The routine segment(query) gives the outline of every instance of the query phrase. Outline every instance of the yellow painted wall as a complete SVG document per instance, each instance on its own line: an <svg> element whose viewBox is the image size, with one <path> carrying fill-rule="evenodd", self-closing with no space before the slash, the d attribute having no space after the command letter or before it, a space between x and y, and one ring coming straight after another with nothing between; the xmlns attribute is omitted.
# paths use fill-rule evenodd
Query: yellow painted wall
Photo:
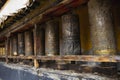
<svg viewBox="0 0 120 80"><path fill-rule="evenodd" d="M114 20L113 18L114 24L115 37L117 46L117 51L120 52L120 6L118 5L114 5L113 8L113 16Z"/></svg>
<svg viewBox="0 0 120 80"><path fill-rule="evenodd" d="M92 54L92 45L90 33L89 17L88 13L88 9L87 4L85 5L83 5L73 10L72 12L79 15L80 30L80 35L81 49L82 54ZM113 25L114 28L115 36L117 47L117 51L120 52L120 7L114 6L113 9L113 17L114 27ZM61 22L61 18L58 19L60 23L59 27L60 25L60 46L62 42L61 25L62 27Z"/></svg>
<svg viewBox="0 0 120 80"><path fill-rule="evenodd" d="M81 45L82 51L81 49L82 53L82 54L86 54L90 53L92 46L90 34L90 29L89 22L88 9L87 5L84 5L80 7L75 10L75 11L79 16L80 23L79 21L80 25L80 37Z"/></svg>
<svg viewBox="0 0 120 80"><path fill-rule="evenodd" d="M78 14L79 15L80 23L80 38L81 42L82 54L92 54L90 53L92 49L92 44L90 34L90 29L89 20L88 9L87 4L82 6L81 6L75 9L74 12ZM113 6L112 10L113 8L112 12L113 10L112 14L113 12L113 24L114 22L113 28L115 33L115 37L117 49L117 52L120 52L120 5L113 5L112 8Z"/></svg>

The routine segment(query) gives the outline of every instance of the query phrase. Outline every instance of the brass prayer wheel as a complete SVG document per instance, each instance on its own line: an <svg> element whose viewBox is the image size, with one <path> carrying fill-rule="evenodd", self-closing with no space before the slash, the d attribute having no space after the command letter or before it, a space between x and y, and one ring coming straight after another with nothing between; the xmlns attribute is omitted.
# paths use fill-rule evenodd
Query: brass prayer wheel
<svg viewBox="0 0 120 80"><path fill-rule="evenodd" d="M62 51L63 49L63 54L68 55L75 55L80 54L80 34L79 23L79 19L78 15L72 14L66 14L62 16L62 31L63 43L63 47Z"/></svg>
<svg viewBox="0 0 120 80"><path fill-rule="evenodd" d="M25 37L24 35L25 39L25 54L26 56L30 56L34 54L33 49L34 49L33 46L33 36L32 31L25 31Z"/></svg>
<svg viewBox="0 0 120 80"><path fill-rule="evenodd" d="M10 37L10 49L9 53L10 51L10 56L14 55L13 54L13 43L12 39L14 38Z"/></svg>
<svg viewBox="0 0 120 80"><path fill-rule="evenodd" d="M113 30L113 26L112 15L111 16L112 12L111 9L112 3L111 5L111 0L90 0L88 3L89 17L91 32L91 37L92 41L93 49L94 54L105 55L115 54L116 52L116 47L114 34Z"/></svg>
<svg viewBox="0 0 120 80"><path fill-rule="evenodd" d="M34 54L37 55L45 55L45 31L43 27L45 25L42 24L38 25L40 24L36 24L33 30L34 36Z"/></svg>
<svg viewBox="0 0 120 80"><path fill-rule="evenodd" d="M46 23L45 34L45 52L47 56L51 56L56 55L59 53L59 26L58 22L54 20L51 20Z"/></svg>
<svg viewBox="0 0 120 80"><path fill-rule="evenodd" d="M11 46L13 46L12 51L13 51L13 55L16 56L18 55L18 41L16 40L18 40L16 35L12 37L14 38L12 39L13 43L12 41L13 45Z"/></svg>
<svg viewBox="0 0 120 80"><path fill-rule="evenodd" d="M24 33L18 33L18 54L21 56L23 56L25 52L24 49Z"/></svg>
<svg viewBox="0 0 120 80"><path fill-rule="evenodd" d="M37 43L36 47L36 51L37 55L45 55L45 30L42 28L40 28L44 25L41 25L37 27L36 34L36 43Z"/></svg>

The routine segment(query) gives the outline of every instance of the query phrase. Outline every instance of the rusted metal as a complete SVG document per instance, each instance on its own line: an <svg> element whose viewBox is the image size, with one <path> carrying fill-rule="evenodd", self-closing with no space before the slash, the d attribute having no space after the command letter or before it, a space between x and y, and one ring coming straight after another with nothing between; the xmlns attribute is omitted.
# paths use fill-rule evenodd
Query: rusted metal
<svg viewBox="0 0 120 80"><path fill-rule="evenodd" d="M62 29L63 43L63 54L68 55L73 55L80 54L80 34L79 29L80 31L79 26L79 19L77 15L73 14L65 14L67 15L63 15L62 18Z"/></svg>
<svg viewBox="0 0 120 80"><path fill-rule="evenodd" d="M26 56L30 56L34 54L33 49L33 36L32 31L25 31L25 54Z"/></svg>
<svg viewBox="0 0 120 80"><path fill-rule="evenodd" d="M35 35L36 33L36 55L45 55L45 32L44 28L40 28L44 25L42 23L41 25L37 25L36 28Z"/></svg>
<svg viewBox="0 0 120 80"><path fill-rule="evenodd" d="M24 41L24 33L18 33L18 54L21 56L23 56L25 52Z"/></svg>
<svg viewBox="0 0 120 80"><path fill-rule="evenodd" d="M58 22L54 20L51 20L46 23L45 34L45 52L47 56L51 56L56 55L59 53L59 26Z"/></svg>
<svg viewBox="0 0 120 80"><path fill-rule="evenodd" d="M13 36L13 40L12 38L13 43L12 41L13 45L11 46L13 46L12 51L13 51L13 55L16 56L18 55L18 42L17 35Z"/></svg>
<svg viewBox="0 0 120 80"><path fill-rule="evenodd" d="M88 4L89 15L89 19L91 26L90 25L91 29L91 37L92 41L93 49L94 54L105 55L115 54L116 52L116 47L114 35L113 28L112 14L111 9L112 3L111 5L111 0L90 0Z"/></svg>

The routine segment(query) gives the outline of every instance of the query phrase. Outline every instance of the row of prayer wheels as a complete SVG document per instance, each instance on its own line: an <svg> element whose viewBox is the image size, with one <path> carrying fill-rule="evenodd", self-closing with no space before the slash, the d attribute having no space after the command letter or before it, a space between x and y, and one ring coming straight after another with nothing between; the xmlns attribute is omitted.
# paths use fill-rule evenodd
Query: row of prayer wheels
<svg viewBox="0 0 120 80"><path fill-rule="evenodd" d="M0 56L5 56L5 47L0 47Z"/></svg>
<svg viewBox="0 0 120 80"><path fill-rule="evenodd" d="M37 25L36 24L33 30L28 30L21 33L19 33L12 37L9 37L8 44L7 43L8 47L6 48L9 48L7 53L10 55L23 55L27 56L34 55L44 55L48 56L59 55L79 55L81 54L80 37L80 31L79 18L77 14L69 13L65 14L64 13L61 17L61 26L59 26L59 22L53 19L46 22L45 21L45 25L41 24ZM116 47L113 29L113 22L111 12L111 0L90 0L88 3L89 21L90 22L91 38L92 44L93 54L102 55L112 55L116 53ZM59 27L63 28L62 29L62 48L60 45L59 32ZM62 53L60 53L60 49L62 49Z"/></svg>

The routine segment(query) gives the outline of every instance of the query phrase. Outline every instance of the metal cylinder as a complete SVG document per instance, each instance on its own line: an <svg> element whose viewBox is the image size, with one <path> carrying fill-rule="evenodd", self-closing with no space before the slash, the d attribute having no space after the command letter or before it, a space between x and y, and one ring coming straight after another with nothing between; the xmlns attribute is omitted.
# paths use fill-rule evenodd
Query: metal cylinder
<svg viewBox="0 0 120 80"><path fill-rule="evenodd" d="M24 49L24 33L18 33L18 54L21 56L23 56L25 52Z"/></svg>
<svg viewBox="0 0 120 80"><path fill-rule="evenodd" d="M38 28L41 26L37 27L37 55L45 55L45 30L42 28Z"/></svg>
<svg viewBox="0 0 120 80"><path fill-rule="evenodd" d="M12 42L13 44L12 47L13 45L12 52L13 50L13 55L16 56L18 55L18 45L17 36L16 35L12 37L14 38L12 40L14 41Z"/></svg>
<svg viewBox="0 0 120 80"><path fill-rule="evenodd" d="M45 30L42 28L40 28L44 25L43 24L41 25L35 25L35 27L33 31L34 31L34 49L35 55L45 55Z"/></svg>
<svg viewBox="0 0 120 80"><path fill-rule="evenodd" d="M56 55L59 53L59 27L57 26L59 26L58 22L54 20L51 20L46 23L45 34L45 52L47 56L51 56Z"/></svg>
<svg viewBox="0 0 120 80"><path fill-rule="evenodd" d="M89 17L91 32L91 36L93 48L93 53L95 54L104 55L115 54L116 52L116 47L114 35L113 29L113 25L112 16L111 9L112 3L111 5L111 0L90 0L88 3Z"/></svg>
<svg viewBox="0 0 120 80"><path fill-rule="evenodd" d="M30 56L33 55L34 51L33 53L33 36L32 31L26 31L25 34L25 54L26 56Z"/></svg>
<svg viewBox="0 0 120 80"><path fill-rule="evenodd" d="M14 55L13 54L13 43L12 39L14 38L10 37L10 56Z"/></svg>
<svg viewBox="0 0 120 80"><path fill-rule="evenodd" d="M65 14L67 15L63 15L62 18L62 32L63 44L63 48L62 46L63 50L62 48L63 52L62 50L63 54L68 55L75 55L80 54L80 33L79 24L79 20L78 15L72 14Z"/></svg>

